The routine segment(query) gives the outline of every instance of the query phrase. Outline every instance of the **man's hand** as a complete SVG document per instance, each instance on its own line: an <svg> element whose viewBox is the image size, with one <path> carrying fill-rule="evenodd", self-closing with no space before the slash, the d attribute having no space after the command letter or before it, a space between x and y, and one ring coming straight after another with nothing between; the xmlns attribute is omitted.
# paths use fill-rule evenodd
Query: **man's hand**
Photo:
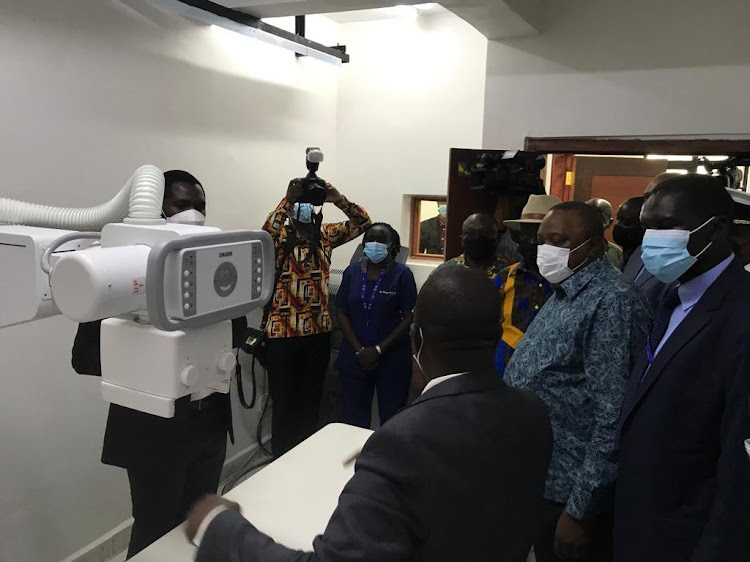
<svg viewBox="0 0 750 562"><path fill-rule="evenodd" d="M584 558L588 550L590 542L590 534L584 523L576 519L564 510L558 521L556 529L554 544L554 549L555 553L559 558L567 560L578 560Z"/></svg>
<svg viewBox="0 0 750 562"><path fill-rule="evenodd" d="M326 198L326 202L333 203L337 203L341 200L343 196L334 186L329 183L326 183L326 191L327 195Z"/></svg>
<svg viewBox="0 0 750 562"><path fill-rule="evenodd" d="M297 178L290 181L287 191L286 197L287 201L293 204L297 202L299 198L303 195L304 191L303 184L303 179Z"/></svg>
<svg viewBox="0 0 750 562"><path fill-rule="evenodd" d="M207 515L214 509L219 506L225 506L227 509L240 511L240 505L230 501L216 495L208 495L196 502L189 512L185 528L185 532L188 539L191 543L195 537L201 524Z"/></svg>
<svg viewBox="0 0 750 562"><path fill-rule="evenodd" d="M380 355L375 347L365 347L356 353L356 356L363 370L368 371L374 370L377 366L380 356Z"/></svg>

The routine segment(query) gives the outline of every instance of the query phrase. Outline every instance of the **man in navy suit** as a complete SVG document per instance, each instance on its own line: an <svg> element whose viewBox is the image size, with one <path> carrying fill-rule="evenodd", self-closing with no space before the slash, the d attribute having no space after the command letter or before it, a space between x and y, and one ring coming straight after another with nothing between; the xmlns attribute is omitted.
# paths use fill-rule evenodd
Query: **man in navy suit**
<svg viewBox="0 0 750 562"><path fill-rule="evenodd" d="M632 253L631 257L627 260L623 270L623 276L628 280L634 283L646 296L653 308L655 307L661 294L665 290L665 285L645 268L641 256L642 250L640 244ZM667 180L680 177L680 174L665 172L654 177L649 183L644 191L643 201L648 200L654 190L661 184ZM618 211L618 224L620 221L620 216ZM637 210L640 214L641 207Z"/></svg>
<svg viewBox="0 0 750 562"><path fill-rule="evenodd" d="M646 229L641 254L647 270L668 286L658 304L645 351L636 362L627 388L620 419L620 440L615 517L615 562L736 562L750 560L750 465L742 443L750 434L750 276L732 252L729 237L732 214L732 200L718 179L693 174L664 181L645 202L640 219Z"/></svg>
<svg viewBox="0 0 750 562"><path fill-rule="evenodd" d="M195 505L185 527L189 539L200 545L197 562L525 562L538 526L547 471L552 451L552 431L544 403L531 392L506 386L494 369L494 356L499 335L500 295L482 272L458 267L444 269L431 276L419 293L411 335L416 370L421 373L414 378L425 388L420 397L381 427L367 441L357 461L355 473L343 491L325 532L313 541L313 552L294 551L274 542L241 516L232 503L212 495Z"/></svg>

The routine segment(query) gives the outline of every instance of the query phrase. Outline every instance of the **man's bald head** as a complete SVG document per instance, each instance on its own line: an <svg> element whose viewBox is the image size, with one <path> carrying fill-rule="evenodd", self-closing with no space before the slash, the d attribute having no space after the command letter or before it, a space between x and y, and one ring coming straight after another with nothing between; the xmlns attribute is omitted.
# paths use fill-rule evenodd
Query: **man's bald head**
<svg viewBox="0 0 750 562"><path fill-rule="evenodd" d="M672 172L665 172L656 176L651 180L647 186L644 191L644 197L647 198L650 196L654 189L666 181L670 179L676 178L681 176L681 174Z"/></svg>
<svg viewBox="0 0 750 562"><path fill-rule="evenodd" d="M586 204L597 210L601 217L602 223L605 230L611 225L613 221L612 206L607 200L599 198L595 198L587 201Z"/></svg>
<svg viewBox="0 0 750 562"><path fill-rule="evenodd" d="M467 265L472 268L485 269L496 259L496 255L498 243L498 225L494 218L487 214L478 213L470 216L464 221L462 229L462 244Z"/></svg>
<svg viewBox="0 0 750 562"><path fill-rule="evenodd" d="M476 213L469 216L464 222L462 228L462 234L467 235L480 232L483 233L493 233L496 237L498 230L498 226L496 220L491 215L483 213Z"/></svg>
<svg viewBox="0 0 750 562"><path fill-rule="evenodd" d="M411 335L415 353L421 350L420 362L426 377L430 379L452 372L462 372L492 367L495 348L499 339L500 314L502 305L499 292L484 273L466 268L452 267L438 270L426 282L419 293Z"/></svg>

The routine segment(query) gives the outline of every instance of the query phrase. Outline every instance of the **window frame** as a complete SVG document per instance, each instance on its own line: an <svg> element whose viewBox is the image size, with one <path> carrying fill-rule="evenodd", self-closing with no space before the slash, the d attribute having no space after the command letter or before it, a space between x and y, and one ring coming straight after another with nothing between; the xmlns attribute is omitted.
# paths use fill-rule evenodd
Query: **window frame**
<svg viewBox="0 0 750 562"><path fill-rule="evenodd" d="M445 247L443 254L427 254L419 252L419 243L421 231L421 203L424 201L431 201L440 204L447 204L448 200L447 196L431 195L411 195L411 202L409 232L409 259L437 261L445 261Z"/></svg>

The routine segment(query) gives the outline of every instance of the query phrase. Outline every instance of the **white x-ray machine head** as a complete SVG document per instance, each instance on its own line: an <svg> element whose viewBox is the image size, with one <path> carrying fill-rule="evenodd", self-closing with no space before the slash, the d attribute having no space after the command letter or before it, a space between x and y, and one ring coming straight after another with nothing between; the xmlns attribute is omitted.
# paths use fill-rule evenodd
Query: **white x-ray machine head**
<svg viewBox="0 0 750 562"><path fill-rule="evenodd" d="M77 240L85 235L71 231L33 226L0 226L0 328L61 314L78 323L102 320L101 340L102 390L106 401L162 417L173 417L175 400L206 388L226 393L237 362L232 350L231 320L265 305L272 295L275 269L273 239L264 231L239 231L223 232L215 228L167 223L159 219L105 224L99 244Z"/></svg>

